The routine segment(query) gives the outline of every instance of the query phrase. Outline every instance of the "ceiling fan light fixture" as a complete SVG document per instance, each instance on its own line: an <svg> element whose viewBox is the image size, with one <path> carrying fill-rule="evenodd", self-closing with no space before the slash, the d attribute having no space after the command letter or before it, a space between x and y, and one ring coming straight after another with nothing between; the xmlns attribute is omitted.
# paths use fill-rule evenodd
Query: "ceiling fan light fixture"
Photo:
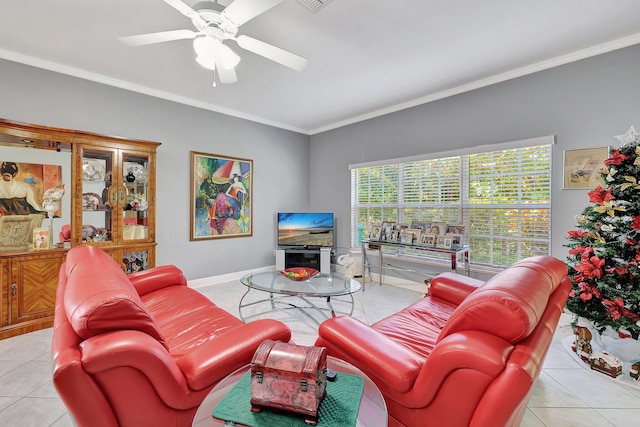
<svg viewBox="0 0 640 427"><path fill-rule="evenodd" d="M196 62L205 68L213 70L215 69L216 50L216 42L214 39L205 36L194 39L193 46L194 50L196 53Z"/></svg>
<svg viewBox="0 0 640 427"><path fill-rule="evenodd" d="M211 70L215 69L216 57L220 59L222 66L226 69L232 69L236 67L240 61L241 57L220 41L211 37L199 37L194 40L193 45L195 51L197 55L196 60L200 65Z"/></svg>
<svg viewBox="0 0 640 427"><path fill-rule="evenodd" d="M232 69L236 67L239 63L241 59L240 56L235 53L232 49L225 45L221 44L216 53L220 58L225 69Z"/></svg>
<svg viewBox="0 0 640 427"><path fill-rule="evenodd" d="M215 57L211 57L202 55L198 55L197 57L196 55L196 62L203 67L210 70L215 70Z"/></svg>

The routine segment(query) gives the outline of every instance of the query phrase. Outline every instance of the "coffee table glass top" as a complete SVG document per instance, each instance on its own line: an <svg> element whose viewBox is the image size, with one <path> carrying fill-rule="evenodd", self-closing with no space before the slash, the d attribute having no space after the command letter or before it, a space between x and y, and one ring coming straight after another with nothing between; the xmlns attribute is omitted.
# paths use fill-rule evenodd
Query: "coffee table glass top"
<svg viewBox="0 0 640 427"><path fill-rule="evenodd" d="M361 285L358 281L346 278L336 274L319 274L307 280L297 281L282 276L279 271L269 271L271 272L250 273L241 278L241 283L250 288L267 292L289 295L316 297L326 297L352 294L360 290Z"/></svg>

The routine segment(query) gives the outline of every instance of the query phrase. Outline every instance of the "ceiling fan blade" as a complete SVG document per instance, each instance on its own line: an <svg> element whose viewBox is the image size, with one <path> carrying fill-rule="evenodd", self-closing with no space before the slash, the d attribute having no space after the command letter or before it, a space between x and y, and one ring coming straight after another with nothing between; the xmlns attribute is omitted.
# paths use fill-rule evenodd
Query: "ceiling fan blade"
<svg viewBox="0 0 640 427"><path fill-rule="evenodd" d="M206 23L202 17L191 7L185 3L180 0L164 0L164 2L171 6L185 16L193 20L194 19L201 21L202 25L206 27Z"/></svg>
<svg viewBox="0 0 640 427"><path fill-rule="evenodd" d="M198 33L186 29L184 30L176 30L129 36L118 37L119 41L130 46L139 46L152 44L185 39L194 39Z"/></svg>
<svg viewBox="0 0 640 427"><path fill-rule="evenodd" d="M191 18L193 14L198 14L190 6L180 0L164 0L167 4L171 6L187 17Z"/></svg>
<svg viewBox="0 0 640 427"><path fill-rule="evenodd" d="M221 15L232 21L235 25L239 26L279 4L285 0L234 0L231 4L224 9Z"/></svg>
<svg viewBox="0 0 640 427"><path fill-rule="evenodd" d="M215 64L216 62L216 70L218 74L221 83L226 84L236 83L238 81L236 73L234 68L225 68L222 60L220 57L216 57Z"/></svg>
<svg viewBox="0 0 640 427"><path fill-rule="evenodd" d="M301 71L305 69L308 64L308 60L305 58L264 42L245 35L239 35L236 40L239 46L244 49L286 66L296 71Z"/></svg>

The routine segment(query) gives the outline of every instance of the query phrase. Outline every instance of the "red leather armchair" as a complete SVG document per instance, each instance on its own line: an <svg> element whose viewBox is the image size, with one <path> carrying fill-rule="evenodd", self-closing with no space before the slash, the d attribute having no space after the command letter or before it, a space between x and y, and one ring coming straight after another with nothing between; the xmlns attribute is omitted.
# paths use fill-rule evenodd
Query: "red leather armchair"
<svg viewBox="0 0 640 427"><path fill-rule="evenodd" d="M316 345L326 347L329 354L349 362L361 369L377 384L385 398L389 413L389 426L475 426L480 427L519 426L534 384L538 376L569 293L570 285L565 264L553 257L532 257L517 263L485 282L452 273L445 273L432 280L427 297L396 313L370 326L350 317L336 317L321 323Z"/></svg>
<svg viewBox="0 0 640 427"><path fill-rule="evenodd" d="M277 321L265 319L246 324L213 303L195 290L188 288L186 280L179 269L173 266L164 266L128 275L103 251L93 246L79 246L70 250L60 270L56 302L52 351L54 360L53 381L58 393L79 426L91 427L190 426L198 406L213 386L229 373L250 362L258 346L266 339L289 341L292 334L287 326Z"/></svg>

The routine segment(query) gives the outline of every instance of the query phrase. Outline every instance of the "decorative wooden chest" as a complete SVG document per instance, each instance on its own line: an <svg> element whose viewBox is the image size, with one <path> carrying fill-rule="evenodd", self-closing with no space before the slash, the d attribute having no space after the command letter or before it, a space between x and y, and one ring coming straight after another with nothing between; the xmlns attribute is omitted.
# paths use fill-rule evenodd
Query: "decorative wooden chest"
<svg viewBox="0 0 640 427"><path fill-rule="evenodd" d="M327 371L326 366L326 348L312 346L306 347L266 339L258 348L251 363L251 403L253 412L259 412L264 408L269 408L293 412L305 415L305 422L316 426L318 415L318 409L326 394Z"/></svg>

